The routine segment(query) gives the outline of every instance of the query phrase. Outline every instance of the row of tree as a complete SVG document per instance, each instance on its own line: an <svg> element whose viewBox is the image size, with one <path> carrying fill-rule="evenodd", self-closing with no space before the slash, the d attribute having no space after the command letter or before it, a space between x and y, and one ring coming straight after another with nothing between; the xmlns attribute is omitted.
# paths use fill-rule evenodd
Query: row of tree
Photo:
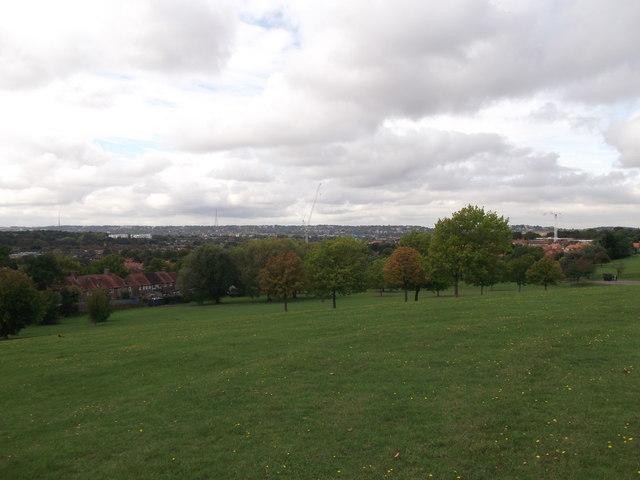
<svg viewBox="0 0 640 480"><path fill-rule="evenodd" d="M433 233L416 232L403 236L390 256L372 255L366 244L349 237L309 244L287 239L254 240L230 249L208 244L200 246L185 258L180 274L179 286L186 298L200 302L211 300L218 302L229 292L239 292L252 296L266 295L273 298L283 298L286 311L288 300L301 291L307 291L331 300L335 309L337 297L370 288L383 289L390 287L403 288L407 300L409 291L413 291L417 301L422 288L437 293L452 286L456 297L461 282L479 286L481 290L498 282L513 281L521 288L528 283L547 286L556 283L566 276L578 279L592 273L595 263L604 261L608 258L602 246L590 245L559 260L544 253L540 247L512 247L512 234L507 220L493 212L469 205L448 218L438 220Z"/></svg>
<svg viewBox="0 0 640 480"><path fill-rule="evenodd" d="M593 273L595 265L609 260L608 250L597 242L557 258L546 255L540 247L512 246L512 233L505 218L479 207L469 205L451 216L438 221L432 234L424 232L413 232L402 237L396 246L369 244L348 237L309 244L289 238L253 240L228 248L212 244L202 244L185 256L182 251L160 256L152 253L146 256L156 270L173 264L180 270L179 286L186 300L220 302L225 295L265 296L284 299L284 309L288 310L288 301L303 290L331 300L335 309L337 297L370 288L380 289L398 287L403 289L407 301L409 291L413 291L416 302L422 289L438 293L452 286L457 297L461 281L478 286L481 290L498 282L513 281L521 288L529 282L546 286L556 283L566 276L578 280ZM26 259L19 265L8 263L8 251L0 253L0 304L0 337L14 334L27 323L54 323L58 315L76 314L81 291L63 285L64 276L81 267L74 259L47 254ZM82 273L100 273L106 268L123 277L128 274L122 256L111 254L84 267ZM22 320L14 322L18 310L22 312ZM24 302L11 302L20 293Z"/></svg>

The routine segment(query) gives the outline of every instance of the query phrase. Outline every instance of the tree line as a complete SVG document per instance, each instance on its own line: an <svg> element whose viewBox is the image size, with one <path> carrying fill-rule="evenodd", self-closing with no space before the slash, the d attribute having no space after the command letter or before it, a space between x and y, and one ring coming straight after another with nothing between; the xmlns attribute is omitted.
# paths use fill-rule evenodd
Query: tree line
<svg viewBox="0 0 640 480"><path fill-rule="evenodd" d="M402 289L407 302L411 291L414 300L418 302L420 291L441 292L452 287L454 296L459 296L461 282L484 289L500 282L515 282L519 290L527 284L552 285L566 277L579 281L593 272L596 265L631 251L624 248L631 240L614 231L580 249L548 256L541 247L513 246L513 236L506 218L477 206L469 205L449 216L439 220L432 233L412 232L401 237L396 245L368 243L348 237L310 243L288 238L253 239L230 247L204 243L188 251L153 251L131 250L123 252L145 262L145 270L152 271L168 268L180 272L178 285L186 301L219 303L226 295L241 295L282 300L286 312L290 301L303 291L331 301L332 307L336 309L338 297L369 289ZM105 268L124 278L128 273L122 255L111 254L83 266L70 257L48 254L26 258L20 264L10 261L7 248L0 246L0 336L14 335L28 323L54 323L58 317L77 314L81 291L64 285L64 278L72 272L101 274ZM97 294L87 305L99 303L92 320L98 321L108 317L108 306L95 300L101 295Z"/></svg>

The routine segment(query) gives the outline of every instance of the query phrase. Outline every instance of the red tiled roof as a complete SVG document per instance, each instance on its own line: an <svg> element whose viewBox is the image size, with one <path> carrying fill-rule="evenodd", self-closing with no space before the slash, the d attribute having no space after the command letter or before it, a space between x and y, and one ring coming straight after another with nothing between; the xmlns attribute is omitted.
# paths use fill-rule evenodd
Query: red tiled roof
<svg viewBox="0 0 640 480"><path fill-rule="evenodd" d="M130 286L137 287L147 286L151 285L151 283L144 273L135 273L128 275L125 279L125 283Z"/></svg>
<svg viewBox="0 0 640 480"><path fill-rule="evenodd" d="M122 278L114 274L96 274L94 275L85 275L74 277L68 277L67 282L72 285L76 285L84 291L89 291L99 289L112 289L125 288L126 284Z"/></svg>

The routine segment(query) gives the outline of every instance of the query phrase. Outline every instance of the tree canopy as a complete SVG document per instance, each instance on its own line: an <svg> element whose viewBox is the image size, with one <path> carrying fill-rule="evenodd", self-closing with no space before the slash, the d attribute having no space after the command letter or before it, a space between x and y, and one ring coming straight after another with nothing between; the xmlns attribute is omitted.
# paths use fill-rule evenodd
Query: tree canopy
<svg viewBox="0 0 640 480"><path fill-rule="evenodd" d="M565 277L564 276L560 263L552 258L548 254L531 265L526 274L527 280L528 282L539 285L543 285L546 291L548 285L554 285Z"/></svg>
<svg viewBox="0 0 640 480"><path fill-rule="evenodd" d="M336 296L349 294L361 291L365 288L365 276L367 248L363 243L350 237L346 237L333 240L324 241L310 249L305 258L305 264L313 290L324 297L331 296L334 308L336 308Z"/></svg>
<svg viewBox="0 0 640 480"><path fill-rule="evenodd" d="M422 259L420 253L414 248L407 246L399 246L385 263L383 271L386 282L392 285L399 286L403 289L405 303L408 299L408 290L411 288L417 288L425 281L425 271L422 265Z"/></svg>
<svg viewBox="0 0 640 480"><path fill-rule="evenodd" d="M39 323L44 313L44 306L41 296L30 277L24 273L14 270L0 270L0 336L6 338L10 335L15 335L23 328L28 325L34 323Z"/></svg>
<svg viewBox="0 0 640 480"><path fill-rule="evenodd" d="M186 299L196 300L199 304L210 299L220 303L222 297L226 295L229 287L237 281L236 269L230 254L221 247L211 244L203 244L192 251L184 260L183 265L179 273L179 288Z"/></svg>
<svg viewBox="0 0 640 480"><path fill-rule="evenodd" d="M508 225L508 220L494 212L485 212L483 208L470 205L451 215L452 217L439 220L435 227L429 250L430 261L436 270L447 271L454 284L455 296L458 296L458 284L467 275L478 275L480 269L488 269L491 262L498 262L498 256L509 251L511 247L512 239L511 231Z"/></svg>
<svg viewBox="0 0 640 480"><path fill-rule="evenodd" d="M269 295L278 298L283 298L284 302L284 310L288 312L288 299L292 297L296 292L304 287L305 275L303 261L295 252L291 251L273 257L268 260L265 267L260 271L260 285L262 290Z"/></svg>

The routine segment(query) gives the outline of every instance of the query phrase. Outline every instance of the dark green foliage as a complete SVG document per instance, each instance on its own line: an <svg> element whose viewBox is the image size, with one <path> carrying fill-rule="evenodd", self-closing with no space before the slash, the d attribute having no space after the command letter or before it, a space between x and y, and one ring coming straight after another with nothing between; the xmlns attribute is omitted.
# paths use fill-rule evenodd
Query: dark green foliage
<svg viewBox="0 0 640 480"><path fill-rule="evenodd" d="M50 325L58 323L60 312L61 297L60 293L49 288L40 292L43 306L43 316L39 323L43 325Z"/></svg>
<svg viewBox="0 0 640 480"><path fill-rule="evenodd" d="M112 310L109 295L104 290L98 289L88 293L85 300L86 302L87 312L90 319L92 321L96 324L107 320L111 314Z"/></svg>
<svg viewBox="0 0 640 480"><path fill-rule="evenodd" d="M15 269L16 265L15 261L10 258L11 249L8 247L0 244L0 268L7 267Z"/></svg>
<svg viewBox="0 0 640 480"><path fill-rule="evenodd" d="M119 276L123 278L127 276L129 272L124 265L125 259L121 256L117 254L110 254L101 259L93 262L86 268L86 273L91 274L102 274L107 270L111 273Z"/></svg>
<svg viewBox="0 0 640 480"><path fill-rule="evenodd" d="M25 265L24 270L33 280L36 286L40 290L44 290L51 287L56 283L62 282L64 279L64 273L61 268L60 265L53 254L45 254L43 255L27 257L25 260Z"/></svg>
<svg viewBox="0 0 640 480"><path fill-rule="evenodd" d="M506 266L507 268L507 279L516 283L518 287L518 292L527 282L527 272L529 269L537 260L532 254L526 254L510 258L507 262Z"/></svg>
<svg viewBox="0 0 640 480"><path fill-rule="evenodd" d="M614 260L627 257L633 254L632 238L627 233L626 229L613 229L605 232L598 242L605 250L610 259Z"/></svg>
<svg viewBox="0 0 640 480"><path fill-rule="evenodd" d="M10 335L15 335L23 328L28 325L34 323L39 323L43 315L44 306L40 292L38 292L31 278L24 273L13 270L0 270L0 337L6 338Z"/></svg>
<svg viewBox="0 0 640 480"><path fill-rule="evenodd" d="M560 263L552 258L548 254L541 259L537 261L527 270L526 277L528 282L539 285L543 285L546 291L548 285L554 285L564 278L564 275Z"/></svg>
<svg viewBox="0 0 640 480"><path fill-rule="evenodd" d="M348 295L365 289L365 276L367 247L361 242L350 237L346 237L334 240L327 240L316 245L306 254L305 263L312 289L323 298L332 297L332 306L336 309L336 295Z"/></svg>
<svg viewBox="0 0 640 480"><path fill-rule="evenodd" d="M145 272L158 272L168 268L169 264L164 260L158 257L154 257L145 264L144 269Z"/></svg>
<svg viewBox="0 0 640 480"><path fill-rule="evenodd" d="M258 297L261 293L259 278L260 278L260 272L271 258L277 255L284 254L290 251L294 251L299 257L304 258L304 254L306 249L305 244L300 241L286 238L270 238L268 239L252 239L232 249L231 254L238 270L238 280L246 295L253 297Z"/></svg>
<svg viewBox="0 0 640 480"><path fill-rule="evenodd" d="M379 290L381 296L387 284L384 278L383 268L387 259L380 257L376 258L369 258L365 273L365 287Z"/></svg>
<svg viewBox="0 0 640 480"><path fill-rule="evenodd" d="M79 305L82 295L81 290L75 286L66 286L60 290L60 314L65 317L73 316L79 314Z"/></svg>
<svg viewBox="0 0 640 480"><path fill-rule="evenodd" d="M219 246L211 244L205 244L198 247L186 257L179 275L179 289L187 300L193 300L199 303L211 300L220 303L221 298L226 295L229 289L237 280L236 268L230 253Z"/></svg>
<svg viewBox="0 0 640 480"><path fill-rule="evenodd" d="M440 219L437 223L431 241L429 252L429 261L433 268L441 272L447 272L454 285L454 294L458 297L458 286L460 281L467 276L484 277L483 270L494 271L493 263L498 262L498 256L511 250L512 236L507 220L493 212L485 212L483 208L470 205L453 214L451 218Z"/></svg>

